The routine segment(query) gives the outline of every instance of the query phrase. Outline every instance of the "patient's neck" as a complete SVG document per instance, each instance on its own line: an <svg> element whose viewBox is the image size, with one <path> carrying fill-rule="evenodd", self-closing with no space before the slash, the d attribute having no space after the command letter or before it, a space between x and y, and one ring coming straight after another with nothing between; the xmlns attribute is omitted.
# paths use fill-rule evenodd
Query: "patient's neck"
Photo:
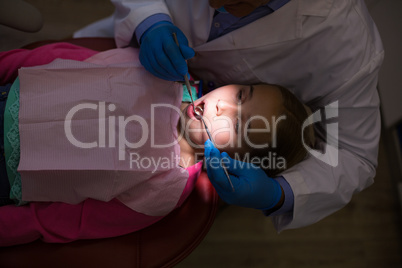
<svg viewBox="0 0 402 268"><path fill-rule="evenodd" d="M180 150L180 160L179 165L182 167L186 168L196 163L195 158L195 151L189 144L184 137L179 140Z"/></svg>

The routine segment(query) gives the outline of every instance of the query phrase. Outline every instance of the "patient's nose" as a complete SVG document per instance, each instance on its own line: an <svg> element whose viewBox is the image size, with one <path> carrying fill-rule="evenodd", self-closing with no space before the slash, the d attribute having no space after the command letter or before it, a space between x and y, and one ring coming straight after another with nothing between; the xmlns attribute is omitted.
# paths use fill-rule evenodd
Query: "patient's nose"
<svg viewBox="0 0 402 268"><path fill-rule="evenodd" d="M237 109L237 105L235 105L231 103L227 102L223 100L218 100L217 105L217 115L219 116L228 112L235 112Z"/></svg>

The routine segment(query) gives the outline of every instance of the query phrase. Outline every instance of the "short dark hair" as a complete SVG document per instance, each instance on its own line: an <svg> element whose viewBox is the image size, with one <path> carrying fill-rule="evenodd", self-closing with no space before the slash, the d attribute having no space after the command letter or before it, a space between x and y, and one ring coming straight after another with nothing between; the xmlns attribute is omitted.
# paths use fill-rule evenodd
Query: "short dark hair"
<svg viewBox="0 0 402 268"><path fill-rule="evenodd" d="M251 157L256 157L260 158L269 156L270 157L281 158L285 160L285 165L273 165L268 168L261 166L267 174L268 176L272 177L276 176L285 170L290 168L305 159L308 153L304 145L304 144L310 147L314 146L315 137L314 133L313 126L309 125L303 129L303 124L311 114L310 109L301 102L294 94L284 87L279 85L270 85L279 89L282 97L282 107L277 116L285 116L285 119L280 122L276 127L276 146L272 147L268 147L261 149L256 149L250 148Z"/></svg>

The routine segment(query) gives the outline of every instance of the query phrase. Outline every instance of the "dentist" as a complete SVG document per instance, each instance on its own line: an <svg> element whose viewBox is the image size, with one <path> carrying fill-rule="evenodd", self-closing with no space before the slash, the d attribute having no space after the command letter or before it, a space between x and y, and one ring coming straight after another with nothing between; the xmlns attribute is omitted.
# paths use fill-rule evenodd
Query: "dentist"
<svg viewBox="0 0 402 268"><path fill-rule="evenodd" d="M315 148L308 148L311 153L303 162L291 168L276 178L270 178L261 170L246 166L245 170L236 169L235 161L219 151L207 141L205 152L207 163L214 158L224 158L229 161L228 170L237 190L233 193L222 170L207 166L208 176L223 200L231 204L259 209L272 218L277 231L310 225L338 210L348 203L353 195L371 185L376 172L380 125L379 99L376 87L379 70L384 54L380 36L363 0L189 0L112 0L116 7L114 15L106 20L110 24L97 23L75 35L77 38L89 31L93 37L101 28L114 37L119 47L130 45L140 47L140 59L145 68L159 78L173 81L182 79L188 72L187 65L193 75L220 86L227 84L254 84L261 83L278 84L288 88L315 113L315 125L317 140ZM170 35L176 31L180 46L176 46Z"/></svg>

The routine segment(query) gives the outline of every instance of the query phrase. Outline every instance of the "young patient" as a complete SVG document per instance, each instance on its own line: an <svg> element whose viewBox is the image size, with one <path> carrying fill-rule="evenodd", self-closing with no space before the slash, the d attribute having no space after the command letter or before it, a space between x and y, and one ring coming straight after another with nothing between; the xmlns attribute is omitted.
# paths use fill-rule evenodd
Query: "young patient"
<svg viewBox="0 0 402 268"><path fill-rule="evenodd" d="M211 92L195 101L195 105L203 109L203 117L210 131L218 149L226 152L232 157L242 161L251 161L258 165L258 160L269 158L269 166L263 160L259 163L270 176L274 176L280 172L303 160L306 154L302 139L302 126L308 115L307 109L289 91L279 86L271 85L227 85ZM85 199L77 205L70 205L58 202L49 205L50 198L29 203L30 208L7 206L4 210L0 210L0 217L5 225L5 230L16 225L5 215L14 215L11 219L27 220L27 215L39 209L42 213L29 216L37 219L33 221L46 223L49 217L45 216L56 212L81 210L87 205L86 211L92 211L91 218L105 206L113 209L108 212L117 211L119 216L114 218L117 222L125 221L118 218L132 216L135 222L147 222L141 225L122 228L112 228L112 225L103 226L99 232L84 237L95 238L112 236L138 230L160 219L159 211L154 218L150 212L152 219L141 213L136 213L134 208L132 215L127 208L132 208L130 197L145 200L150 199L152 203L158 204L165 197L164 192L180 192L176 199L170 200L173 206L179 204L178 199L187 182L183 182L179 190L175 189L175 185L148 189L140 184L135 195L122 193L122 198L113 199L109 202L99 202L92 198ZM188 174L180 178L184 180L197 174L192 168L203 153L203 146L208 137L202 121L194 115L192 105L184 101L180 106L181 115L173 118L174 122L157 122L160 124L177 125L179 153L179 163L175 172L159 178L166 183L167 178L180 177L176 171L185 169ZM37 230L48 242L66 242L81 238L86 232L81 229L86 227L81 220L89 215L78 214L77 235L71 235L71 231L67 231L63 229L45 232L46 228L43 224L40 228L32 227L28 230L22 229L15 232L0 232L0 238L7 238L5 244L12 244L16 237L24 236L25 232L31 232L30 237L23 241L32 241L32 228ZM97 190L104 181L99 178L115 173L102 169L94 178L83 177L95 183L86 185L90 192ZM35 185L42 194L41 187L47 189L51 183L59 178L46 176L45 183ZM313 140L311 128L306 128L304 132L304 142L310 147ZM67 182L72 181L79 176L80 171L75 171L74 175ZM67 184L57 196L68 192ZM145 184L150 184L158 178L152 177ZM142 176L144 171L138 171L134 178ZM46 141L45 132L41 132L39 136ZM49 226L55 227L53 220L49 220ZM148 72L143 72L138 76L148 76ZM29 94L29 104L35 96ZM37 172L30 172L34 179ZM156 78L149 78L156 83L158 83ZM100 217L109 216L103 212ZM38 156L37 162L43 160ZM37 78L43 81L42 75ZM63 212L63 217L69 214ZM21 143L21 150L25 143ZM163 131L172 131L167 128ZM58 236L50 235L52 232ZM45 174L57 174L51 172ZM88 151L82 150L83 154ZM75 217L69 216L71 220Z"/></svg>
<svg viewBox="0 0 402 268"><path fill-rule="evenodd" d="M262 165L268 175L273 176L301 161L307 155L302 143L301 135L302 125L308 115L305 108L288 90L276 85L262 85L229 85L218 88L195 101L195 106L202 108L203 112L202 116L218 149L226 152L233 158L243 161L264 164L262 159L267 158L270 165ZM179 135L177 139L180 149L179 167L187 168L193 165L202 158L205 142L208 138L204 125L198 116L194 114L192 105L186 102L181 102L181 111L177 125ZM304 142L311 147L312 143L312 131L308 127L304 136ZM81 151L85 154L85 148ZM57 180L57 176L52 179Z"/></svg>

